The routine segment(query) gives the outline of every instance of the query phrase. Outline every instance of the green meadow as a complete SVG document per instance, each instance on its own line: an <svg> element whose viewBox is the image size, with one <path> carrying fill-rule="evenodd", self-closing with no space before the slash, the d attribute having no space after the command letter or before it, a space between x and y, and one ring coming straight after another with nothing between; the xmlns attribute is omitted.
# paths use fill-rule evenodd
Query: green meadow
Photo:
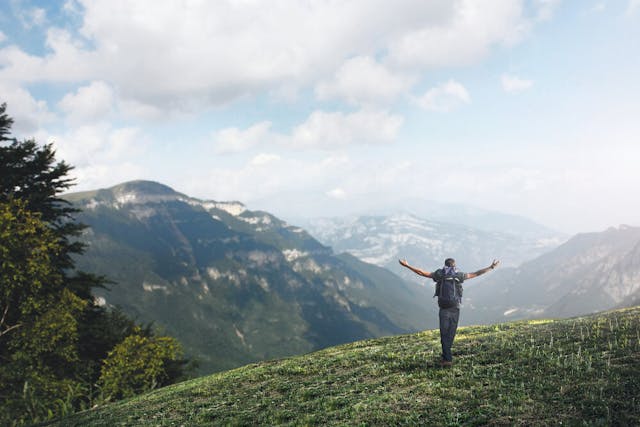
<svg viewBox="0 0 640 427"><path fill-rule="evenodd" d="M558 425L640 425L640 307L569 319L526 321L460 328L454 344L454 367L439 368L440 344L438 330L356 342L296 357L259 363L173 385L127 400L104 405L49 424L55 426L186 426L239 425Z"/></svg>

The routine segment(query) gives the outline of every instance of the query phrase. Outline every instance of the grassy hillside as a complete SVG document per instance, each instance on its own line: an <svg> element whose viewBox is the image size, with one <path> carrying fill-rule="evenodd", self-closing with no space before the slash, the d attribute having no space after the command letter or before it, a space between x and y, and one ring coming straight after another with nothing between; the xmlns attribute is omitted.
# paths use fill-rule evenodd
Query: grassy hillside
<svg viewBox="0 0 640 427"><path fill-rule="evenodd" d="M292 358L256 364L167 387L142 396L78 414L53 425L67 426L170 425L322 425L326 424L379 425L414 424L447 425L513 424L542 425L575 424L583 420L589 424L640 425L640 307L591 316L553 321L523 321L489 326L461 328L454 347L455 366L449 369L438 368L439 340L437 331L362 341Z"/></svg>

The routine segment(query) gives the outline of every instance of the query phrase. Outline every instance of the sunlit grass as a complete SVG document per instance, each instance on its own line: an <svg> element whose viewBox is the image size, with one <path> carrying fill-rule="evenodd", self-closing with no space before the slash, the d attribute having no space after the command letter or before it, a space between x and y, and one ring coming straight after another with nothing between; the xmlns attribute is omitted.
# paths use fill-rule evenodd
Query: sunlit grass
<svg viewBox="0 0 640 427"><path fill-rule="evenodd" d="M530 320L525 322L530 325L543 324L550 323L554 321L550 319L536 319L534 320Z"/></svg>
<svg viewBox="0 0 640 427"><path fill-rule="evenodd" d="M332 348L298 357L256 364L175 385L126 401L113 404L66 419L57 425L280 425L323 425L328 424L373 425L420 424L437 425L477 425L488 424L557 425L561 422L575 424L640 425L640 307L593 316L562 320L522 321L502 324L461 328L454 347L455 366L450 369L442 369L437 364L440 351L439 334L435 331L363 341Z"/></svg>

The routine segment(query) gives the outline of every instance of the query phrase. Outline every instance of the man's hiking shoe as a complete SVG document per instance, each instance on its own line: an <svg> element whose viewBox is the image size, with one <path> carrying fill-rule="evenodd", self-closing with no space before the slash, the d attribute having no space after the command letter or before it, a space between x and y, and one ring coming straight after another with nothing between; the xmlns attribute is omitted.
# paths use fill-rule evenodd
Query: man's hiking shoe
<svg viewBox="0 0 640 427"><path fill-rule="evenodd" d="M447 361L443 360L440 362L441 366L441 367L445 368L452 367L453 363L452 361Z"/></svg>

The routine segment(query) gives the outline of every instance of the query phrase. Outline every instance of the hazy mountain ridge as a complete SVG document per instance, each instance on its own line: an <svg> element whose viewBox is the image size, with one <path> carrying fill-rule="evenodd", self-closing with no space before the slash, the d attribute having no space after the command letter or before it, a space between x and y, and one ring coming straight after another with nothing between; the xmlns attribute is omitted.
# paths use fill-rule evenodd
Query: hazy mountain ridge
<svg viewBox="0 0 640 427"><path fill-rule="evenodd" d="M470 287L465 296L470 309L466 317L470 321L495 321L499 319L538 316L564 317L600 311L616 307L626 307L637 303L640 292L640 227L621 226L596 233L578 234L556 249L515 269L497 270L492 277L477 287Z"/></svg>
<svg viewBox="0 0 640 427"><path fill-rule="evenodd" d="M481 231L514 234L527 239L563 238L563 234L549 228L523 216L484 209L460 203L450 203L431 200L414 199L401 201L394 205L384 216L394 215L401 211L416 217L443 223L462 225Z"/></svg>
<svg viewBox="0 0 640 427"><path fill-rule="evenodd" d="M494 258L502 259L503 266L516 266L525 261L536 257L560 244L564 239L563 235L531 226L527 227L520 235L510 232L488 231L463 225L426 219L407 213L385 216L370 216L314 219L309 221L305 226L307 230L325 244L332 247L337 251L345 251L367 262L382 266L407 279L418 281L423 281L397 264L397 258L407 258L410 263L429 269L440 267L445 257L455 257L459 265L472 269L482 267Z"/></svg>
<svg viewBox="0 0 640 427"><path fill-rule="evenodd" d="M135 181L104 190L72 194L67 197L84 211L78 218L91 227L84 237L89 246L87 253L78 259L79 267L87 271L103 274L117 282L110 291L98 290L96 295L102 303L117 305L143 321L152 321L183 342L188 352L202 360L203 372L224 369L262 359L302 353L327 346L359 339L418 330L435 324L435 314L425 313L425 305L431 303L430 291L348 257L339 258L299 227L292 226L265 212L247 210L241 203L204 201L186 196L160 184L144 181Z"/></svg>

